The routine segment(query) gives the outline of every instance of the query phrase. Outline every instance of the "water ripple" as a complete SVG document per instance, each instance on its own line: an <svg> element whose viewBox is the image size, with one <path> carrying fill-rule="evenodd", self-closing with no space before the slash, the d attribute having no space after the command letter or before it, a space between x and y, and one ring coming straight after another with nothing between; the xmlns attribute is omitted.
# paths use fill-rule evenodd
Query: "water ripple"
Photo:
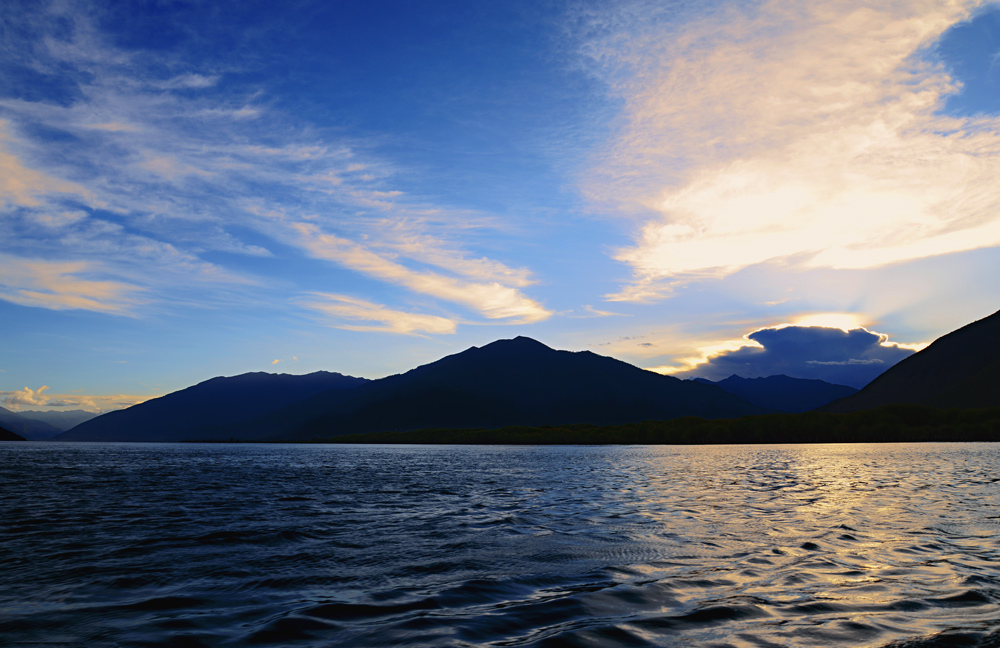
<svg viewBox="0 0 1000 648"><path fill-rule="evenodd" d="M1000 517L997 513L1000 448L987 444L671 447L421 447L18 443L0 445L0 556L0 639L4 645L171 646L670 646L765 647L769 646L1000 647Z"/></svg>

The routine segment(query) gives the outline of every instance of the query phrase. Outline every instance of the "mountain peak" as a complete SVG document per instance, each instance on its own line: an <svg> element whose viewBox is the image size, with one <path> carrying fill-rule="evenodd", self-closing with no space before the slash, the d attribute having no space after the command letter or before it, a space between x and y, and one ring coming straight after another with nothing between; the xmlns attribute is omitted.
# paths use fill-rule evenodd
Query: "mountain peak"
<svg viewBox="0 0 1000 648"><path fill-rule="evenodd" d="M532 338L524 336L517 336L510 339L504 339L498 340L486 346L501 345L514 345L525 348L538 347L549 349L550 347Z"/></svg>
<svg viewBox="0 0 1000 648"><path fill-rule="evenodd" d="M481 347L473 347L467 350L467 352L476 352L478 357L482 357L482 354L499 354L505 356L532 356L536 354L550 352L554 354L555 350L540 342L531 338L523 336L516 336L518 337L507 339L502 339L494 341Z"/></svg>

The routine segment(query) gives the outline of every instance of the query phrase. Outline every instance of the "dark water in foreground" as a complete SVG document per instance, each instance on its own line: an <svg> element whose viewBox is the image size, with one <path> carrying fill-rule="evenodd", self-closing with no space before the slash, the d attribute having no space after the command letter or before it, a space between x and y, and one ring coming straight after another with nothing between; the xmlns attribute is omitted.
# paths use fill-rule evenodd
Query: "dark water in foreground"
<svg viewBox="0 0 1000 648"><path fill-rule="evenodd" d="M1000 645L1000 444L659 447L480 447L82 444L8 443L0 446L0 644L115 646L891 646Z"/></svg>

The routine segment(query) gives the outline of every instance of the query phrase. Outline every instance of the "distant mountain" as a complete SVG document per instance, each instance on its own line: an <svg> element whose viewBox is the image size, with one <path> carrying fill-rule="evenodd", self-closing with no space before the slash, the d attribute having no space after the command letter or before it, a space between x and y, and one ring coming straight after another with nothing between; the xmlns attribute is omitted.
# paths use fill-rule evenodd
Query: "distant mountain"
<svg viewBox="0 0 1000 648"><path fill-rule="evenodd" d="M990 316L963 327L938 339L926 348L898 363L856 394L825 406L821 410L832 412L853 412L895 403L918 404L941 408L975 408L1000 407L1000 311Z"/></svg>
<svg viewBox="0 0 1000 648"><path fill-rule="evenodd" d="M699 378L694 380L707 384L717 385L725 391L736 395L751 403L767 409L796 413L812 410L844 397L857 393L857 388L835 384L817 379L803 379L780 375L757 378L745 378L733 375L723 380L715 382Z"/></svg>
<svg viewBox="0 0 1000 648"><path fill-rule="evenodd" d="M121 410L113 411L84 422L55 437L60 441L176 441L202 438L191 431L203 427L239 423L257 418L267 413L322 393L350 389L366 383L366 379L322 371L304 375L274 374L259 372L229 377L217 377L179 391Z"/></svg>
<svg viewBox="0 0 1000 648"><path fill-rule="evenodd" d="M52 438L64 430L47 422L25 416L22 412L16 412L0 407L0 426L9 430L29 440L40 440Z"/></svg>
<svg viewBox="0 0 1000 648"><path fill-rule="evenodd" d="M7 429L0 427L0 441L23 441L27 439Z"/></svg>
<svg viewBox="0 0 1000 648"><path fill-rule="evenodd" d="M691 415L709 418L736 417L765 411L717 387L657 374L589 351L578 352L556 351L534 340L520 337L473 348L404 373L373 381L348 392L328 392L283 409L252 422L205 433L222 438L285 440L321 438L350 433L428 428L489 427L580 423L609 424L668 419Z"/></svg>
<svg viewBox="0 0 1000 648"><path fill-rule="evenodd" d="M89 420L98 416L99 414L78 409L76 410L59 411L53 410L46 411L26 410L19 412L21 416L45 422L63 431L70 429L83 422Z"/></svg>

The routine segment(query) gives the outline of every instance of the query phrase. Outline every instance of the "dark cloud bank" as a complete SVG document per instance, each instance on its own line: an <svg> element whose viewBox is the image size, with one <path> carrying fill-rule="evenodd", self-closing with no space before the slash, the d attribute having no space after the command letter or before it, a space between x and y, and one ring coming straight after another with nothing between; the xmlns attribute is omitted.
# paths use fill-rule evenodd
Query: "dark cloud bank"
<svg viewBox="0 0 1000 648"><path fill-rule="evenodd" d="M886 370L915 351L886 343L887 337L861 328L848 331L836 328L789 326L781 328L766 328L751 333L747 337L764 347L745 347L713 357L708 363L683 374L675 374L681 378L700 377L715 381L721 380L734 374L746 378L754 378L782 374L798 378L819 379L860 389Z"/></svg>

